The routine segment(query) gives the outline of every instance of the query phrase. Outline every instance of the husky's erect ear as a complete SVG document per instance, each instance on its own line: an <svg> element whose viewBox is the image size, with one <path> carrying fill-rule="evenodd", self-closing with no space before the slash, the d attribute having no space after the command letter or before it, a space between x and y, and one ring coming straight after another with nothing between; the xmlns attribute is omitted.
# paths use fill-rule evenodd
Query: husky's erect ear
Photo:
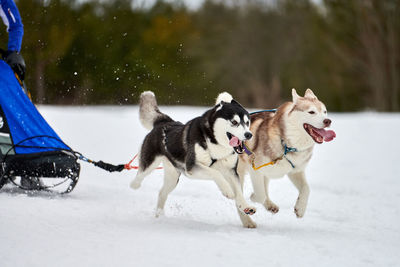
<svg viewBox="0 0 400 267"><path fill-rule="evenodd" d="M307 98L313 99L317 99L317 98L311 89L308 88L305 93L304 97Z"/></svg>
<svg viewBox="0 0 400 267"><path fill-rule="evenodd" d="M242 105L234 99L232 99L231 104L235 105L243 109L244 109Z"/></svg>
<svg viewBox="0 0 400 267"><path fill-rule="evenodd" d="M300 97L297 93L295 88L293 88L292 91L292 102L295 103L297 102Z"/></svg>
<svg viewBox="0 0 400 267"><path fill-rule="evenodd" d="M216 105L220 104L221 102L232 103L230 102L234 99L233 98L229 93L225 92L219 94L216 101Z"/></svg>
<svg viewBox="0 0 400 267"><path fill-rule="evenodd" d="M231 104L232 104L236 105L241 106L240 103L233 99L231 100Z"/></svg>

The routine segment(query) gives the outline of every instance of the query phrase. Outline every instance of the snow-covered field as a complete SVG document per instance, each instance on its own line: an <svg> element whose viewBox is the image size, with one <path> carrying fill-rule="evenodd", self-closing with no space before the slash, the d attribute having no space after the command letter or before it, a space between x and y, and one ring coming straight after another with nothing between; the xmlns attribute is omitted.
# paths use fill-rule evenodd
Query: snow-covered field
<svg viewBox="0 0 400 267"><path fill-rule="evenodd" d="M75 190L69 195L61 196L45 193L27 194L8 185L0 191L0 266L175 266L400 266L400 169L399 154L400 114L356 113L352 114L330 114L337 137L334 141L317 146L307 171L311 192L307 211L304 219L297 219L292 210L298 193L287 178L271 181L271 199L280 206L280 212L273 216L256 203L258 210L253 217L258 224L258 229L242 229L233 201L225 199L212 181L194 181L182 177L178 186L167 201L165 217L154 218L157 195L162 183L162 171L156 171L146 179L138 191L131 190L128 185L135 175L135 170L111 174L86 163L82 162L81 178ZM139 123L137 107L61 107L41 106L40 111L67 144L94 160L102 160L116 164L128 162L138 150L146 131ZM184 122L202 113L206 108L172 107L162 107L163 111ZM248 180L245 189L246 199L251 194L251 186Z"/></svg>

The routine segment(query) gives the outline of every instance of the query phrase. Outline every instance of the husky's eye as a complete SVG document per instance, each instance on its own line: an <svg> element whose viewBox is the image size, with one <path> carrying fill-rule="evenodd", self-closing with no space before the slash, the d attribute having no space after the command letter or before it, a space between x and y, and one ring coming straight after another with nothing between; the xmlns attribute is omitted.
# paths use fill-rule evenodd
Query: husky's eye
<svg viewBox="0 0 400 267"><path fill-rule="evenodd" d="M307 113L311 114L315 114L315 112L314 111L310 111Z"/></svg>
<svg viewBox="0 0 400 267"><path fill-rule="evenodd" d="M327 114L327 111L325 109L324 113Z"/></svg>
<svg viewBox="0 0 400 267"><path fill-rule="evenodd" d="M233 126L237 126L238 124L238 122L234 120L231 121L231 122Z"/></svg>

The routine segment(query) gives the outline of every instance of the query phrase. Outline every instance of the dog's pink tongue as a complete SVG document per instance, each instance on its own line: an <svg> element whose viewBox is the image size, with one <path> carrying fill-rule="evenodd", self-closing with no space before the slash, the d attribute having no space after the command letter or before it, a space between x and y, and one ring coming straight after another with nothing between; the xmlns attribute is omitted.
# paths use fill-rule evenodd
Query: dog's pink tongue
<svg viewBox="0 0 400 267"><path fill-rule="evenodd" d="M240 144L240 143L239 139L235 136L233 136L229 141L230 146L235 147L239 146Z"/></svg>
<svg viewBox="0 0 400 267"><path fill-rule="evenodd" d="M323 129L315 129L318 133L319 134L323 137L325 142L327 142L331 141L336 137L336 133L332 130L326 130L322 128Z"/></svg>

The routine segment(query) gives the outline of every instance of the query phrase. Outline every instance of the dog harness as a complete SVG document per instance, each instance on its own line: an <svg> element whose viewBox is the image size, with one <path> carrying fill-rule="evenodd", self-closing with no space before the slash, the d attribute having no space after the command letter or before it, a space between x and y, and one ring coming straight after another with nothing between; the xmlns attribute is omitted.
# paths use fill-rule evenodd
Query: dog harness
<svg viewBox="0 0 400 267"><path fill-rule="evenodd" d="M282 138L281 142L284 149L284 151L283 155L279 157L274 160L256 167L255 162L255 156L254 152L250 150L244 142L243 143L243 148L247 155L251 157L252 168L255 170L258 170L262 168L267 166L277 164L275 163L284 158L285 158L294 169L295 167L295 166L291 160L287 158L286 154L291 153L298 152L297 148L292 147L288 147Z"/></svg>
<svg viewBox="0 0 400 267"><path fill-rule="evenodd" d="M296 168L292 161L285 156L289 153L298 152L297 148L289 147L286 144L282 138L281 142L284 149L284 152L282 156L270 162L263 164L259 166L255 166L255 156L254 152L249 149L246 145L244 141L243 144L243 148L247 155L251 157L252 167L254 170L258 170L269 165L273 165L280 160L284 158L288 161L292 168ZM264 110L257 111L250 113L250 115L266 112L270 112L275 113L277 112L277 109L268 109Z"/></svg>

